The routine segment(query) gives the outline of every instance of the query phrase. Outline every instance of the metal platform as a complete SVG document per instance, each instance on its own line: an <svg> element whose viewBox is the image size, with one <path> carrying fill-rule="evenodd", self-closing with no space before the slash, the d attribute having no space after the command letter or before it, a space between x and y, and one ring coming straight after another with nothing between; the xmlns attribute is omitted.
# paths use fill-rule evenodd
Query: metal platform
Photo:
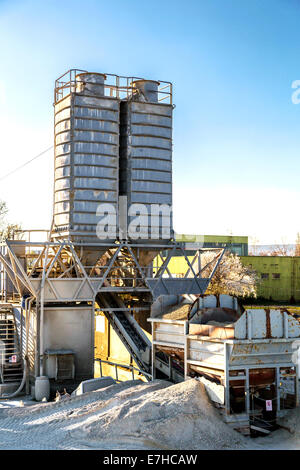
<svg viewBox="0 0 300 470"><path fill-rule="evenodd" d="M22 300L26 318L31 314L34 324L35 354L33 375L38 376L47 369L45 349L68 348L74 350L77 361L76 370L82 380L93 376L94 334L94 320L95 302L99 306L139 367L147 372L151 372L151 344L136 319L142 312L144 316L150 316L150 309L153 301L162 295L203 294L224 254L224 249L206 250L198 250L192 259L187 256L183 248L175 243L160 245L121 242L92 244L76 243L69 241L55 241L37 242L18 240L11 240L2 245L0 260L16 295ZM171 260L176 255L183 257L186 264L186 270L180 278L174 276L169 268ZM209 270L201 265L201 254L205 251L215 251L214 261L209 263ZM64 332L72 320L72 328L65 336ZM90 260L94 261L90 264L82 264ZM85 367L86 362L91 367Z"/></svg>
<svg viewBox="0 0 300 470"><path fill-rule="evenodd" d="M17 293L22 297L28 295L36 296L43 290L44 302L52 302L77 300L86 301L93 301L98 292L116 292L125 293L150 292L153 300L161 295L200 294L204 293L224 253L224 249L199 249L191 262L180 244L156 245L145 245L122 242L110 244L78 244L66 241L58 242L27 242L19 240L8 241L2 247L0 259ZM209 277L201 277L205 268L199 264L201 253L206 251L215 251L216 255ZM186 270L180 278L170 273L169 264L173 256L182 256L186 264ZM83 249L92 251L99 252L99 258L91 265L83 265L80 253ZM156 256L161 259L160 265L154 266L153 260ZM142 262L151 253L150 262Z"/></svg>

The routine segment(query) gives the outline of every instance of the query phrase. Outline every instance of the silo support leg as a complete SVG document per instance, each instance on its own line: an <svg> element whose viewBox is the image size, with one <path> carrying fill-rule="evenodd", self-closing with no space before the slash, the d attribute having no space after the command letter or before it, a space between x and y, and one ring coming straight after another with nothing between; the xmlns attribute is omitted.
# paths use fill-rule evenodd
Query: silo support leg
<svg viewBox="0 0 300 470"><path fill-rule="evenodd" d="M295 407L298 407L299 405L299 372L299 367L297 366L295 366Z"/></svg>
<svg viewBox="0 0 300 470"><path fill-rule="evenodd" d="M246 412L249 417L250 411L250 395L249 378L249 370L247 367L246 372L246 388L245 392L246 408Z"/></svg>
<svg viewBox="0 0 300 470"><path fill-rule="evenodd" d="M277 399L277 414L279 410L280 412L280 369L278 366L276 369L276 387L277 395L276 393Z"/></svg>
<svg viewBox="0 0 300 470"><path fill-rule="evenodd" d="M153 381L156 377L156 370L155 353L155 346L156 345L152 344L152 379Z"/></svg>
<svg viewBox="0 0 300 470"><path fill-rule="evenodd" d="M224 344L224 352L225 364L224 377L225 395L224 400L225 410L225 414L228 415L230 414L230 397L229 380L229 376L228 357L228 347L226 341Z"/></svg>

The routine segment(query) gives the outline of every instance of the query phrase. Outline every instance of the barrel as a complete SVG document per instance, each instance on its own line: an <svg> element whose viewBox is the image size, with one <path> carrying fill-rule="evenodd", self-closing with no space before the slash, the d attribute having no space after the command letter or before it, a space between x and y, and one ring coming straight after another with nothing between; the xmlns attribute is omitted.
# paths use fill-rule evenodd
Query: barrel
<svg viewBox="0 0 300 470"><path fill-rule="evenodd" d="M40 376L36 378L35 383L35 397L36 401L42 401L45 397L47 401L50 397L50 385L49 378L46 376Z"/></svg>

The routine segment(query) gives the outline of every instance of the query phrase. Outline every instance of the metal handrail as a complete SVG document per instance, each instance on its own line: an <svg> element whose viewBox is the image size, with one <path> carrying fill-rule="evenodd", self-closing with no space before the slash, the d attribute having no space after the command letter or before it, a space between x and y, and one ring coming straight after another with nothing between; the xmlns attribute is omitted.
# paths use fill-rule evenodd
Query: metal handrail
<svg viewBox="0 0 300 470"><path fill-rule="evenodd" d="M11 307L3 307L0 313L0 359L0 377L1 383L5 383L4 371L10 371L14 372L18 374L20 366L22 369L22 348L21 348L14 314Z"/></svg>
<svg viewBox="0 0 300 470"><path fill-rule="evenodd" d="M144 78L138 77L134 77L120 76L115 74L103 73L106 77L113 79L113 83L103 83L104 90L110 90L107 96L119 98L122 93L124 98L128 98L136 91L133 82L139 80L145 80ZM88 71L79 69L70 69L55 81L54 100L55 104L69 94L72 88L74 88L78 82L77 75L81 73L88 73ZM168 99L168 104L172 104L172 83L166 81L158 80L159 85L163 85L157 89L158 102Z"/></svg>
<svg viewBox="0 0 300 470"><path fill-rule="evenodd" d="M103 377L102 368L102 363L104 363L115 367L115 370L116 380L119 381L118 376L118 368L122 369L126 369L132 372L132 376L134 381L134 371L138 372L138 373L143 375L147 378L151 380L152 380L152 375L147 372L135 367L131 365L122 364L118 363L112 361L104 360L101 358L95 358L95 361L98 361L100 364L100 373L101 377Z"/></svg>

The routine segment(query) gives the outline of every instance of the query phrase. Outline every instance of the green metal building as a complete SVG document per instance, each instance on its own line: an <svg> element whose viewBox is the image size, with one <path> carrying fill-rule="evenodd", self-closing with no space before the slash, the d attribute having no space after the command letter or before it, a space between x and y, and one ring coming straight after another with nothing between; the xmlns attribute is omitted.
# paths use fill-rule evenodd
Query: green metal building
<svg viewBox="0 0 300 470"><path fill-rule="evenodd" d="M300 257L284 256L242 256L241 259L242 263L251 267L258 272L260 279L260 283L257 290L257 296L267 300L286 302L300 302Z"/></svg>
<svg viewBox="0 0 300 470"><path fill-rule="evenodd" d="M240 256L248 256L248 236L217 235L197 235L175 234L176 241L183 245L186 250L192 255L195 250L201 247L206 248L227 248L231 252L239 255Z"/></svg>
<svg viewBox="0 0 300 470"><path fill-rule="evenodd" d="M176 241L182 244L190 256L193 256L195 249L202 247L206 248L215 247L226 247L231 252L239 255L243 264L248 265L257 271L260 281L257 290L257 296L265 300L270 300L281 302L300 302L300 257L288 256L248 256L248 236L216 235L194 235L176 234ZM180 261L174 259L170 266L173 272L178 275L184 271Z"/></svg>

